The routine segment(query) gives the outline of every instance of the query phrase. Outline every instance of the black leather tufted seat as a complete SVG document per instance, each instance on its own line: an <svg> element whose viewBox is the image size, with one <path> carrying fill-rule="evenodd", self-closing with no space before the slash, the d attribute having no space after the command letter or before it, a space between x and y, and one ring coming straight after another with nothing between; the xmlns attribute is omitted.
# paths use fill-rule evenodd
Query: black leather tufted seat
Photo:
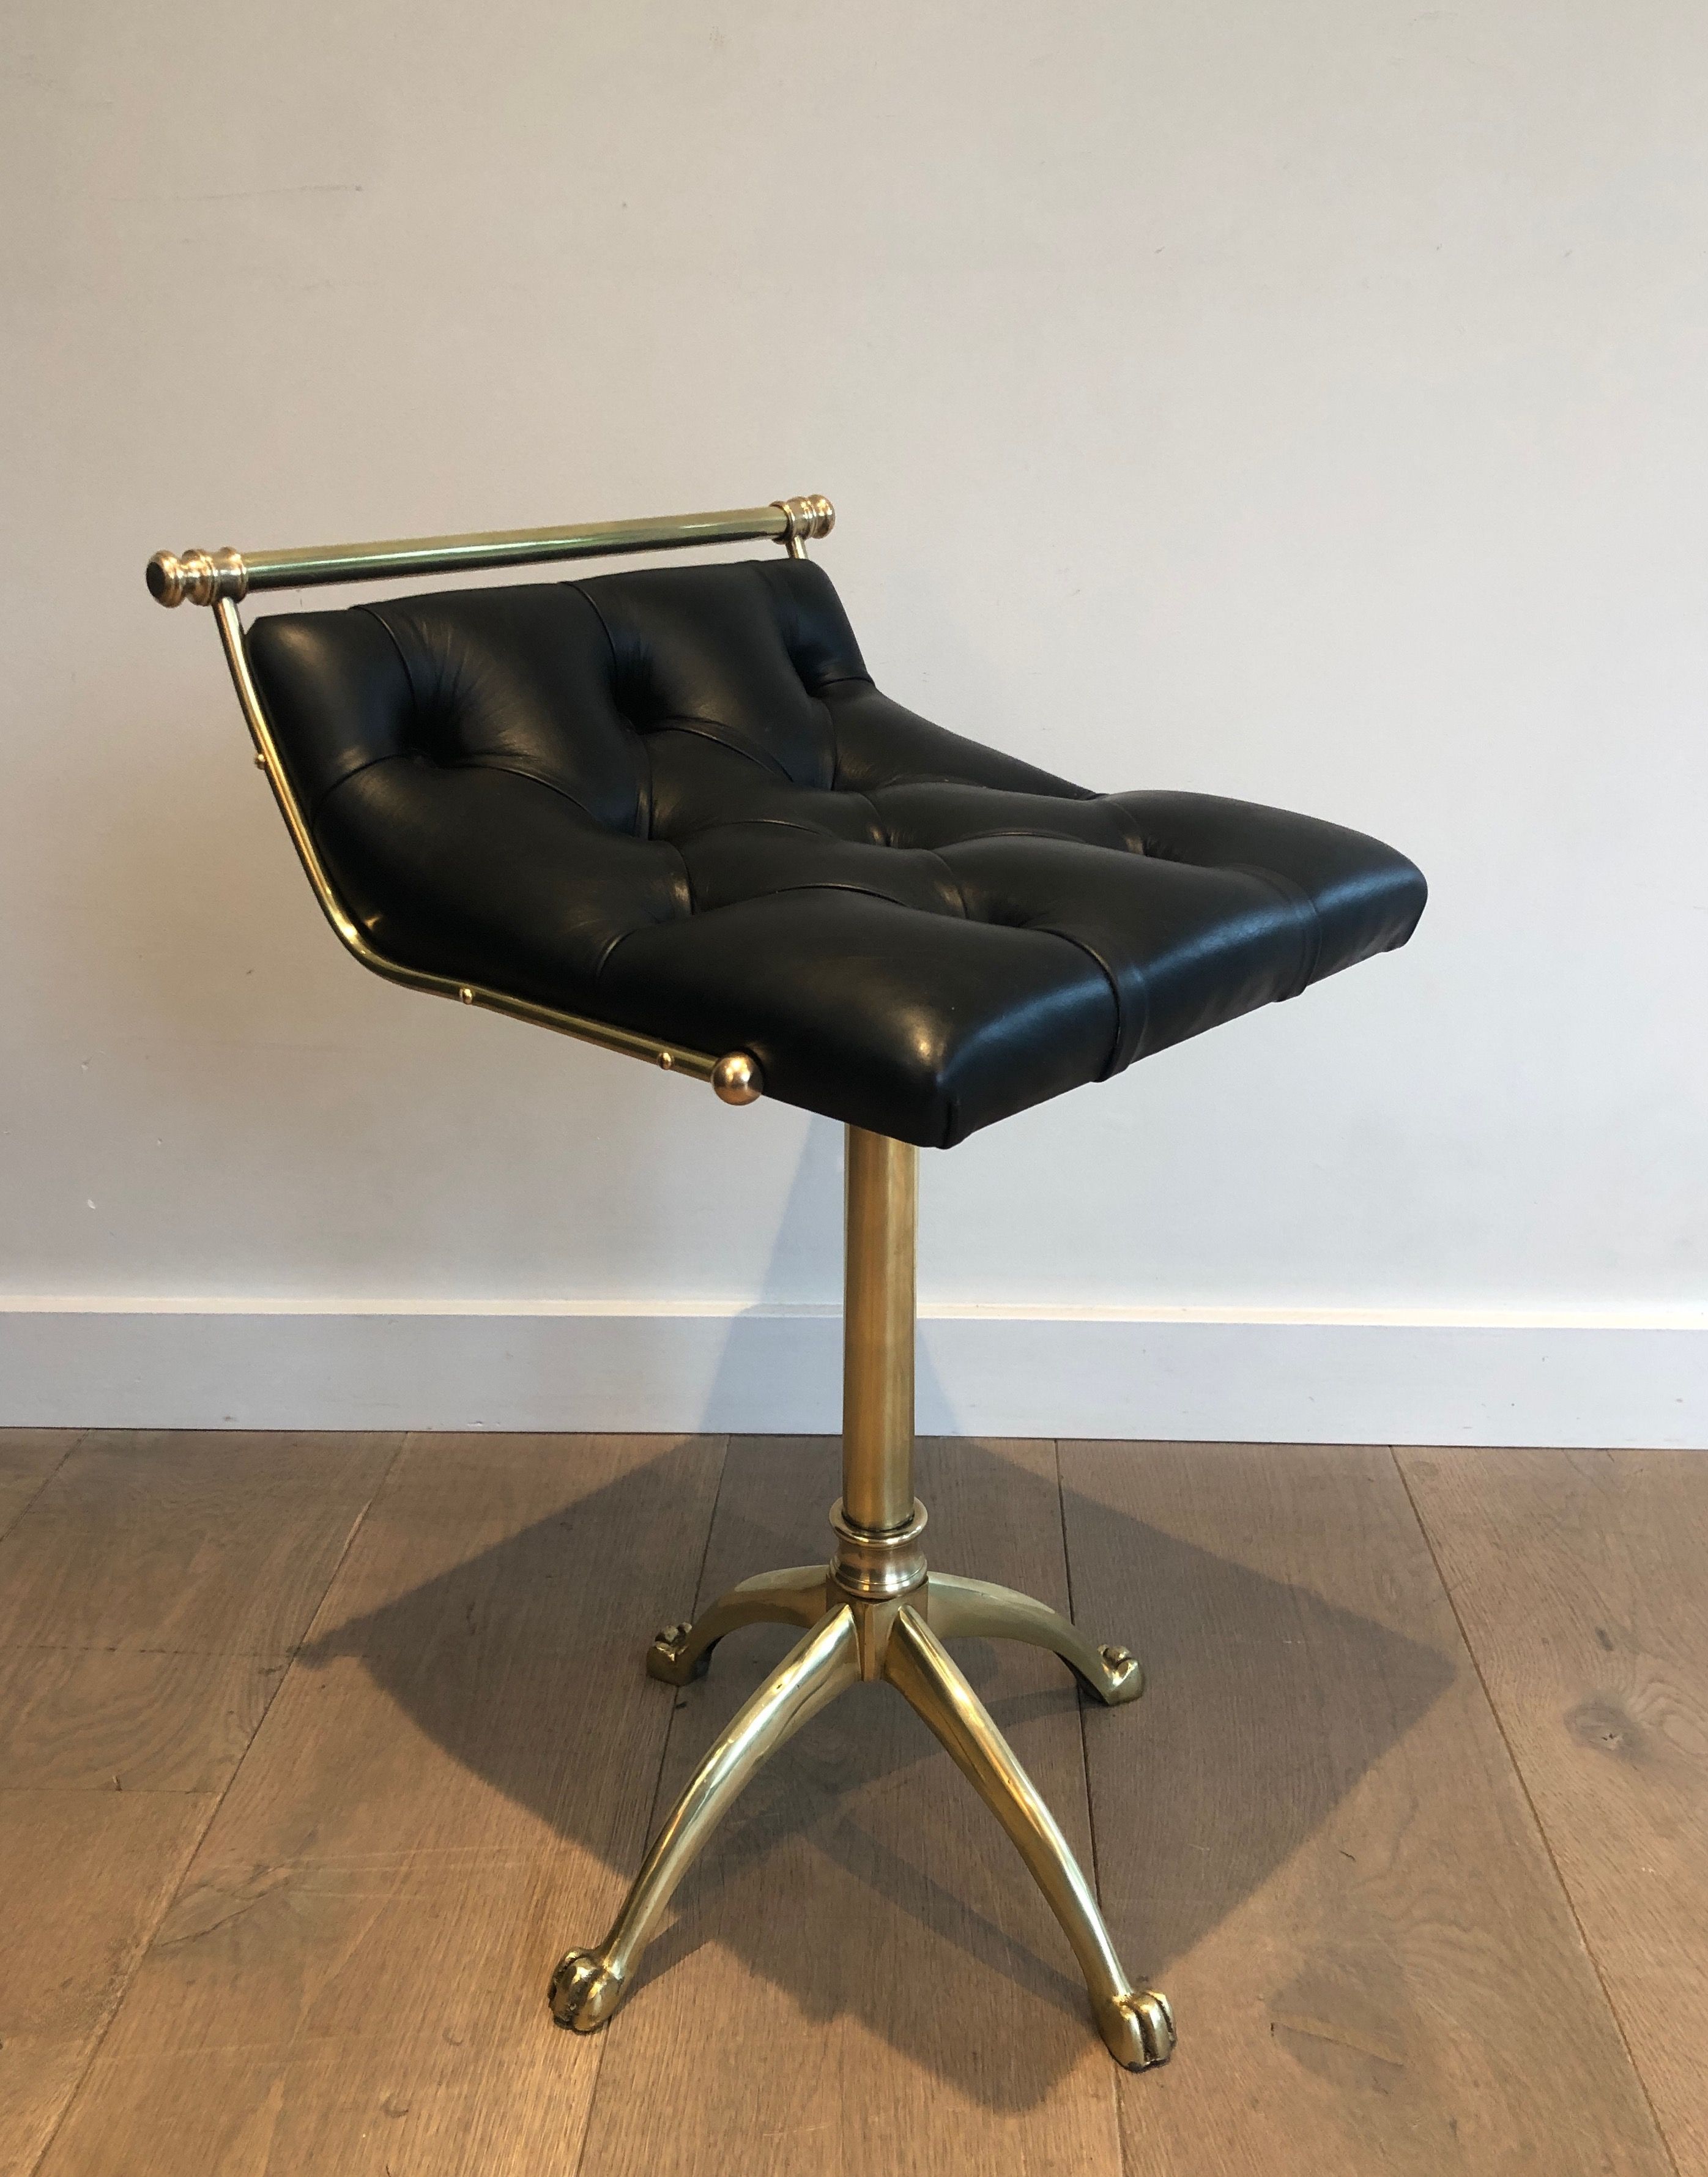
<svg viewBox="0 0 1708 2177"><path fill-rule="evenodd" d="M832 584L817 565L789 559L624 573L583 581L494 588L259 620L249 654L293 783L344 902L381 951L409 965L708 1050L752 1052L769 1094L904 1142L947 1147L985 1126L1405 941L1424 907L1425 881L1405 858L1356 832L1262 806L1182 792L1092 793L919 718L875 689Z"/></svg>

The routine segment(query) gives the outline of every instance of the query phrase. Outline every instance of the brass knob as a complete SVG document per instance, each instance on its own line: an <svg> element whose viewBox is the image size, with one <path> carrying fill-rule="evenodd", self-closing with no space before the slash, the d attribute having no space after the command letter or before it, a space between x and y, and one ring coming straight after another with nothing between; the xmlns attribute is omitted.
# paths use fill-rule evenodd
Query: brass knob
<svg viewBox="0 0 1708 2177"><path fill-rule="evenodd" d="M226 547L212 553L192 549L178 555L161 550L152 556L146 565L146 582L150 593L161 605L171 608L185 602L210 606L221 597L242 598L248 588L248 572L239 554Z"/></svg>
<svg viewBox="0 0 1708 2177"><path fill-rule="evenodd" d="M785 515L789 524L787 534L789 539L820 538L829 534L835 524L835 513L832 503L821 494L812 494L773 502Z"/></svg>
<svg viewBox="0 0 1708 2177"><path fill-rule="evenodd" d="M710 1081L718 1099L731 1105L745 1105L759 1099L762 1093L762 1073L756 1061L745 1052L736 1051L721 1057L713 1067Z"/></svg>

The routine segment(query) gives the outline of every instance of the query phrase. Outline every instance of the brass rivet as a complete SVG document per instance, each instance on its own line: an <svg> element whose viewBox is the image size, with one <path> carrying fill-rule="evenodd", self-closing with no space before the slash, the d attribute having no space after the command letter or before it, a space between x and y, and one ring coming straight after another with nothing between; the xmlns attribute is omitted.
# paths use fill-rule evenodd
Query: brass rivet
<svg viewBox="0 0 1708 2177"><path fill-rule="evenodd" d="M264 770L267 769L267 760L265 755L260 751L257 750L254 756L254 761L256 767Z"/></svg>
<svg viewBox="0 0 1708 2177"><path fill-rule="evenodd" d="M663 1050L658 1053L658 1062L662 1070L668 1071L673 1070L674 1062L673 1053L668 1050Z"/></svg>
<svg viewBox="0 0 1708 2177"><path fill-rule="evenodd" d="M461 989L459 993L461 1001L466 1004L472 1004L474 1001L474 993L472 988L465 986Z"/></svg>

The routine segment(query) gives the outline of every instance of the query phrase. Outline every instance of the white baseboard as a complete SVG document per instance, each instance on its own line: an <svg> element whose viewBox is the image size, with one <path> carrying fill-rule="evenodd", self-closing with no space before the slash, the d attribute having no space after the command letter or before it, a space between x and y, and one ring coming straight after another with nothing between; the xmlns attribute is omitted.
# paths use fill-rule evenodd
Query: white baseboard
<svg viewBox="0 0 1708 2177"><path fill-rule="evenodd" d="M821 1432L838 1427L840 1321L834 1310L707 1304L456 1304L0 1298L0 1426ZM919 1425L927 1433L1266 1441L1708 1447L1708 1310L1583 1314L929 1307L921 1314Z"/></svg>

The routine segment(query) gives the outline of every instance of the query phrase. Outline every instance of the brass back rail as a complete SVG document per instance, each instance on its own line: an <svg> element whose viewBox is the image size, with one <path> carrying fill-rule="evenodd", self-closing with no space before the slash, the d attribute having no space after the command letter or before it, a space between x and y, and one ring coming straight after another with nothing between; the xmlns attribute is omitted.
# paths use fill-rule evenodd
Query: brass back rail
<svg viewBox="0 0 1708 2177"><path fill-rule="evenodd" d="M232 548L155 554L145 571L150 593L165 607L186 602L209 606L222 597L240 598L254 591L466 571L726 543L771 539L782 543L793 556L805 556L805 541L828 534L834 524L834 509L823 496L811 495L745 510L499 532L238 554Z"/></svg>
<svg viewBox="0 0 1708 2177"><path fill-rule="evenodd" d="M830 501L813 494L750 509L679 516L248 554L229 548L155 554L145 570L150 592L166 608L187 603L211 606L229 672L254 744L256 764L264 770L317 902L341 943L369 970L400 985L505 1014L710 1083L722 1101L738 1105L755 1102L763 1091L761 1068L750 1054L737 1050L720 1057L396 962L377 950L343 904L321 858L277 747L250 665L238 601L252 591L461 571L729 542L775 539L794 557L805 557L805 539L829 534L835 519Z"/></svg>

